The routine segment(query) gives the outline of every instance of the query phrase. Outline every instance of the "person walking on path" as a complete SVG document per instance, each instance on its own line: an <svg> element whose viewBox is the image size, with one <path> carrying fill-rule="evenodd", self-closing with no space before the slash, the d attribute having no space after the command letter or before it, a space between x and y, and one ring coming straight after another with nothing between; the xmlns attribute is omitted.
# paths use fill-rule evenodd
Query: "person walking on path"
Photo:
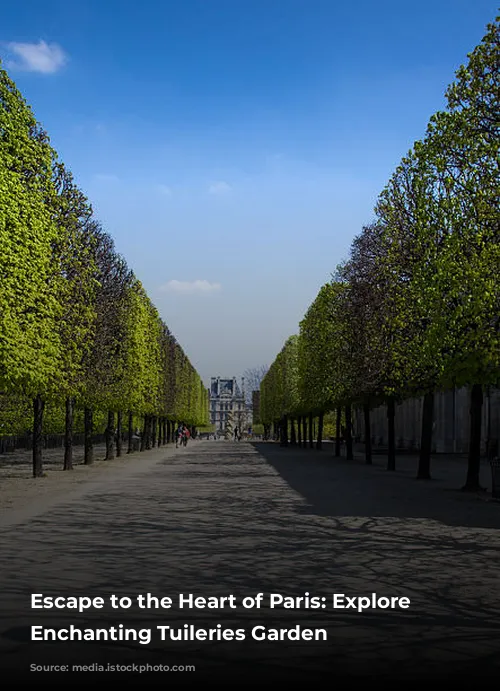
<svg viewBox="0 0 500 691"><path fill-rule="evenodd" d="M189 428L186 426L184 426L183 433L183 444L185 448L191 435Z"/></svg>
<svg viewBox="0 0 500 691"><path fill-rule="evenodd" d="M176 448L178 448L180 442L181 443L182 443L182 439L184 426L183 424L180 424L176 431Z"/></svg>

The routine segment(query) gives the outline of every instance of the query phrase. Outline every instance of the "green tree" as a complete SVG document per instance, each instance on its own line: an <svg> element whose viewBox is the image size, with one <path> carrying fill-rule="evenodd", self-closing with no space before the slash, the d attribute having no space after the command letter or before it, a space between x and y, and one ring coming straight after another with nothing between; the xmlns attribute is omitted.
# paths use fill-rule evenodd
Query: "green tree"
<svg viewBox="0 0 500 691"><path fill-rule="evenodd" d="M90 352L85 360L85 390L80 400L85 408L85 464L93 463L93 451L92 438L94 409L108 410L108 417L106 429L106 458L111 459L114 455L115 412L123 410L124 402L124 393L127 389L126 364L126 343L127 313L129 290L134 283L135 277L123 258L116 252L112 238L100 229L96 228L93 259L97 268L95 277L97 284L95 302L95 334Z"/></svg>
<svg viewBox="0 0 500 691"><path fill-rule="evenodd" d="M72 469L74 410L75 398L83 393L85 384L85 358L89 356L94 336L95 315L96 267L93 256L97 238L95 233L96 225L92 218L92 209L87 199L75 184L72 174L60 163L55 161L53 167L53 178L56 194L54 201L54 220L61 229L60 243L55 249L55 253L60 263L61 278L59 298L62 306L62 313L58 325L62 347L59 374L52 397L60 401L64 396L65 412L65 443L64 470Z"/></svg>
<svg viewBox="0 0 500 691"><path fill-rule="evenodd" d="M458 70L455 81L447 91L448 108L431 119L427 136L443 201L452 229L437 266L436 279L442 297L436 301L433 311L436 339L446 331L448 345L445 364L446 378L459 386L468 385L471 390L471 417L468 471L464 489L476 491L479 487L481 416L484 385L497 383L500 366L499 318L500 312L500 290L497 276L500 259L499 205L500 197L500 31L498 18L489 27L482 41L469 56L468 63Z"/></svg>
<svg viewBox="0 0 500 691"><path fill-rule="evenodd" d="M57 325L62 315L62 307L59 299L60 273L58 262L54 262L53 249L61 240L61 230L52 217L50 203L54 196L51 172L53 153L46 136L37 123L30 109L4 70L0 69L0 195L0 270L2 278L0 282L0 389L7 392L19 392L33 397L34 415L33 476L43 475L41 448L41 431L45 400L44 393L52 388L61 364L61 348L60 333Z"/></svg>

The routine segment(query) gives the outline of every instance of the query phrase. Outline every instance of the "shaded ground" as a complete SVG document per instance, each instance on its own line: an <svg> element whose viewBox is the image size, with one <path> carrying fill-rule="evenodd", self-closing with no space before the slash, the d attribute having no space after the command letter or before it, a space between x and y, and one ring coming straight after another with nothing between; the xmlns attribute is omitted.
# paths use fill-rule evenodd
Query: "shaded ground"
<svg viewBox="0 0 500 691"><path fill-rule="evenodd" d="M465 482L467 470L467 460L465 456L455 455L436 455L431 459L431 481L416 480L418 455L406 453L396 457L396 471L386 471L387 459L384 455L373 455L373 466L366 466L363 453L356 451L354 461L347 461L345 457L335 458L333 445L326 443L321 451L289 447L284 449L273 443L254 445L290 486L302 495L305 500L303 511L326 516L358 515L363 516L382 516L393 515L399 518L432 518L449 525L500 528L500 504L491 500L491 471L488 463L484 460L481 465L480 482L487 492L474 494L464 493L460 491Z"/></svg>
<svg viewBox="0 0 500 691"><path fill-rule="evenodd" d="M21 449L0 455L0 518L4 511L13 508L18 509L45 494L64 491L88 478L88 474L91 469L83 465L84 450L83 446L75 446L73 451L75 472L63 472L64 449L43 449L43 464L46 477L42 480L32 478L32 450ZM93 450L97 464L105 457L105 445L96 445Z"/></svg>
<svg viewBox="0 0 500 691"><path fill-rule="evenodd" d="M378 468L331 458L329 452L283 449L276 444L194 441L185 449L160 449L140 455L136 462L122 463L118 471L102 471L67 494L47 496L36 512L5 512L0 525L1 570L0 654L4 671L20 679L31 663L141 663L197 666L195 674L176 674L176 683L211 679L219 681L320 679L342 674L412 678L473 674L481 677L500 672L500 505L447 489L463 485L462 469L437 469L435 483L412 481L409 470L390 474ZM180 592L202 596L235 594L238 599L261 592L300 596L306 592L326 598L327 607L316 610L256 609L218 610L91 610L83 614L29 609L30 593L103 596L148 593L176 598ZM156 631L150 645L130 642L51 644L30 641L31 624L58 627L69 624L94 628L118 624L155 629L156 625L243 628L248 633L245 642L161 641ZM331 593L366 596L374 592L386 596L408 596L412 602L409 610L357 612L331 609ZM277 628L297 625L328 629L327 642L255 642L249 635L256 624Z"/></svg>

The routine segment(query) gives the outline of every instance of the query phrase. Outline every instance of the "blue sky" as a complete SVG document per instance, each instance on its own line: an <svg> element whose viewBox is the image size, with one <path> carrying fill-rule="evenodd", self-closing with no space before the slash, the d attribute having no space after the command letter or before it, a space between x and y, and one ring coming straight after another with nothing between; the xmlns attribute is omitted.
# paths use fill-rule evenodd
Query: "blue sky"
<svg viewBox="0 0 500 691"><path fill-rule="evenodd" d="M240 376L245 368L271 363L287 337L297 331L299 321L321 287L347 253L352 239L372 217L376 198L404 153L423 135L430 115L444 106L444 92L468 54L481 39L497 12L496 2L484 0L422 0L415 4L387 0L340 3L330 0L168 0L162 2L27 0L8 4L2 11L0 54L4 64L51 137L52 143L92 202L99 217L202 376Z"/></svg>

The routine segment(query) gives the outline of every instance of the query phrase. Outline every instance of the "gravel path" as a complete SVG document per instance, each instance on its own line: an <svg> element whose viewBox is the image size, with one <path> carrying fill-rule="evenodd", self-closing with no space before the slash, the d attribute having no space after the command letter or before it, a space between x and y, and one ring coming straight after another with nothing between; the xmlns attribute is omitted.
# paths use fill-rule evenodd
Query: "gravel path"
<svg viewBox="0 0 500 691"><path fill-rule="evenodd" d="M398 460L399 472L387 473L378 459L373 467L331 458L328 451L282 449L275 443L191 442L187 449L163 448L96 465L26 483L33 487L10 509L5 499L0 520L1 592L0 650L2 671L19 679L29 674L30 664L108 664L195 665L196 672L175 675L176 685L190 681L293 680L332 679L332 674L426 679L455 673L463 680L467 674L486 676L500 673L500 504L453 490L464 478L463 463L436 462L434 483L413 481L411 460ZM149 593L173 599L171 609L93 609L80 613L69 610L30 610L31 593L55 596L132 596ZM126 627L152 629L152 642L49 643L30 641L32 624L58 628L72 624L80 628L105 628L122 623ZM246 641L162 641L156 626L216 628L245 629ZM242 597L265 593L262 609L178 609L178 593L217 597L234 594L239 605ZM357 611L331 608L332 593L410 598L410 609ZM270 628L326 629L327 641L254 641L250 633L257 624ZM301 597L304 593L325 598L325 609L268 609L269 593Z"/></svg>

